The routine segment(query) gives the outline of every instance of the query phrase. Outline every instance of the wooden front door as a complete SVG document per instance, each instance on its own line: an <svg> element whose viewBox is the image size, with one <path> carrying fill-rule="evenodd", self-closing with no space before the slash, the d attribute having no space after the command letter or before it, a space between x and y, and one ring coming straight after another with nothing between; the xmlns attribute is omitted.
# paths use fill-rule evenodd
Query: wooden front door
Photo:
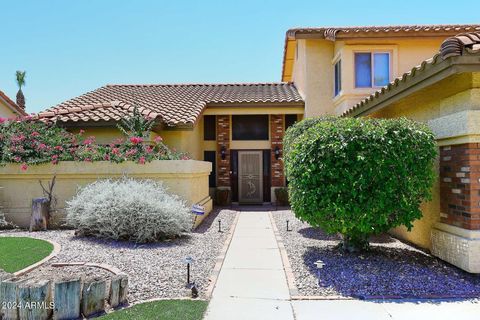
<svg viewBox="0 0 480 320"><path fill-rule="evenodd" d="M239 169L238 176L238 194L240 203L263 203L263 174L262 170L263 168L262 153L264 153L260 150L258 151L238 151L238 165Z"/></svg>

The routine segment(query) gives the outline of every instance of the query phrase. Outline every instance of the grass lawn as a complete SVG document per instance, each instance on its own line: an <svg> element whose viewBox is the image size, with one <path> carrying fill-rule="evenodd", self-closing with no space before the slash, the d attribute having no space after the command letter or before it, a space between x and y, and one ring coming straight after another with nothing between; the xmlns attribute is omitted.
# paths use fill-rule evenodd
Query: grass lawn
<svg viewBox="0 0 480 320"><path fill-rule="evenodd" d="M151 320L149 319L175 320L179 319L186 320L201 320L206 310L208 303L207 301L195 300L160 300L136 305L130 308L120 310L98 318L102 320Z"/></svg>
<svg viewBox="0 0 480 320"><path fill-rule="evenodd" d="M53 245L48 242L42 240L25 237L0 237L0 268L7 272L12 273L20 270L39 261L49 255L53 249Z"/></svg>

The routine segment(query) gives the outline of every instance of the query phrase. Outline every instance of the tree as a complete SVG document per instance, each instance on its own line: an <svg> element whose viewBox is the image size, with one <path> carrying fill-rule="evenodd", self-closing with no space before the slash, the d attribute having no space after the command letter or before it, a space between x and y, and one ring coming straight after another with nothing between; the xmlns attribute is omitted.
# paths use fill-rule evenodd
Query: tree
<svg viewBox="0 0 480 320"><path fill-rule="evenodd" d="M314 121L310 120L308 126L300 122L297 129L287 130L285 140L289 144L284 156L287 178L289 182L289 195L293 211L298 218L324 230L329 233L340 233L343 237L342 247L350 252L368 248L368 240L371 235L382 233L403 224L409 229L413 228L412 222L422 216L420 203L431 198L431 187L435 177L434 162L437 152L434 135L426 125L405 119L337 118Z"/></svg>
<svg viewBox="0 0 480 320"><path fill-rule="evenodd" d="M25 84L26 71L16 71L16 81L19 88L19 89L16 96L16 102L18 106L25 109L25 99L24 95L22 91L22 87L26 85Z"/></svg>

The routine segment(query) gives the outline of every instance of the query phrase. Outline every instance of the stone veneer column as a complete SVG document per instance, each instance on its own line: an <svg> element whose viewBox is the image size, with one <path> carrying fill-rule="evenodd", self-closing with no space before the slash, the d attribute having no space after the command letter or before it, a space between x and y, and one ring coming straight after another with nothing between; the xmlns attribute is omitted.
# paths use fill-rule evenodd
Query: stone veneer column
<svg viewBox="0 0 480 320"><path fill-rule="evenodd" d="M217 138L216 136L217 148L217 187L231 187L230 172L230 115L216 115L216 130ZM225 159L221 159L221 151L223 145L226 149L226 155Z"/></svg>
<svg viewBox="0 0 480 320"><path fill-rule="evenodd" d="M480 143L467 143L440 147L440 223L437 223L432 231L432 253L437 256L469 272L480 273Z"/></svg>
<svg viewBox="0 0 480 320"><path fill-rule="evenodd" d="M284 115L270 115L270 128L271 150L271 187L281 187L285 186L284 165L281 159L283 156L283 147L284 125ZM280 150L280 158L277 160L275 157L275 148L278 146Z"/></svg>

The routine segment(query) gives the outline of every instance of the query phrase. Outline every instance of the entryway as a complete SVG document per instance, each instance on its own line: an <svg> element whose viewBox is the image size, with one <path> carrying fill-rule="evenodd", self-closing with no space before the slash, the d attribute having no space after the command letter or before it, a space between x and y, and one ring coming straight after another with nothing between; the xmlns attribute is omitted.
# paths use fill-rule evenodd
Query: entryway
<svg viewBox="0 0 480 320"><path fill-rule="evenodd" d="M238 177L238 190L239 202L247 204L256 203L263 203L263 165L262 167L263 159L263 151L259 150L257 151L238 151L238 160L239 164Z"/></svg>

